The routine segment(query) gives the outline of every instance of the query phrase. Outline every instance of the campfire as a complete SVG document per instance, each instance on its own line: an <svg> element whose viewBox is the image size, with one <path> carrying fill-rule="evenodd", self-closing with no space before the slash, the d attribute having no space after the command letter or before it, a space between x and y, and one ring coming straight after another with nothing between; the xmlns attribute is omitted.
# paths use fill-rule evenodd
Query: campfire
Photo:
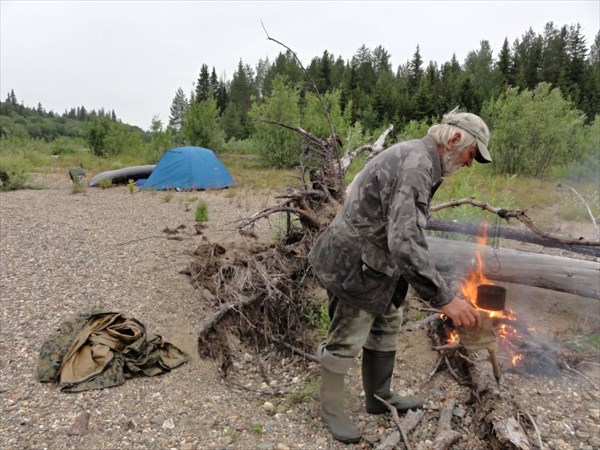
<svg viewBox="0 0 600 450"><path fill-rule="evenodd" d="M481 325L475 329L471 328L455 329L448 320L444 320L446 326L440 328L446 330L441 339L444 347L457 347L461 345L471 351L484 349L488 351L495 379L499 382L502 371L523 372L538 374L555 375L559 373L556 350L536 336L534 328L518 318L514 312L506 307L506 289L496 285L484 275L484 263L481 250L487 242L487 224L483 225L481 234L477 238L478 248L474 265L461 282L461 295L481 313Z"/></svg>

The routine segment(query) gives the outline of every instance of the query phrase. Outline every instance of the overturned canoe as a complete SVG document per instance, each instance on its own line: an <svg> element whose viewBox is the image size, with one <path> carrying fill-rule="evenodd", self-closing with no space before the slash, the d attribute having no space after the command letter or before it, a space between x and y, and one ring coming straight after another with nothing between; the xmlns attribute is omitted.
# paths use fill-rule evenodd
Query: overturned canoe
<svg viewBox="0 0 600 450"><path fill-rule="evenodd" d="M156 166L157 165L144 165L140 166L135 166L114 170L102 172L92 177L88 184L90 188L98 186L99 181L106 179L110 179L113 184L126 183L131 179L135 181L142 178L148 178Z"/></svg>

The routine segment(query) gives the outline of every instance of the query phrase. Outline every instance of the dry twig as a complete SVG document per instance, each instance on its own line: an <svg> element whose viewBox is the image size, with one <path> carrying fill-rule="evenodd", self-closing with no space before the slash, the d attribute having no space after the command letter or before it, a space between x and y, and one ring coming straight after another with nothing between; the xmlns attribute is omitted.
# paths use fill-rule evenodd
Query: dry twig
<svg viewBox="0 0 600 450"><path fill-rule="evenodd" d="M385 405L390 411L392 415L394 421L401 435L407 450L411 450L412 448L409 441L406 433L403 426L400 421L396 408L388 402L376 394L374 394L374 397Z"/></svg>

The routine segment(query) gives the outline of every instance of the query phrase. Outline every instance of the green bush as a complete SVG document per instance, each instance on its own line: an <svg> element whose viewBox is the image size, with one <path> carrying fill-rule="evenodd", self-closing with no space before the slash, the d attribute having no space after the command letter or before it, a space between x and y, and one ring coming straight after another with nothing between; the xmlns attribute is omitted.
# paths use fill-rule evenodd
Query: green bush
<svg viewBox="0 0 600 450"><path fill-rule="evenodd" d="M200 202L197 206L195 212L195 221L198 222L204 222L208 221L209 217L208 210L208 204L205 202Z"/></svg>
<svg viewBox="0 0 600 450"><path fill-rule="evenodd" d="M494 173L528 175L536 177L547 176L552 167L580 160L585 156L584 143L584 117L582 113L574 109L573 105L563 98L559 89L552 89L548 83L540 83L533 91L527 90L508 89L499 99L490 101L481 115L489 117L488 122L491 129L490 149L493 160L492 169Z"/></svg>
<svg viewBox="0 0 600 450"><path fill-rule="evenodd" d="M7 191L25 189L29 187L29 179L26 174L22 172L14 171L7 171L0 169L0 191L6 192Z"/></svg>
<svg viewBox="0 0 600 450"><path fill-rule="evenodd" d="M188 108L185 114L181 131L187 143L191 145L208 148L217 151L223 149L225 142L225 133L220 125L217 104L213 96L208 98L209 99L199 102L194 101Z"/></svg>
<svg viewBox="0 0 600 450"><path fill-rule="evenodd" d="M295 132L263 121L273 121L289 125L296 125L300 122L299 103L299 92L297 88L286 85L285 78L277 76L273 82L273 90L263 103L255 103L249 112L249 116L255 123L255 130L252 137L258 148L263 163L269 167L288 168L297 166L299 162L301 143L299 135Z"/></svg>

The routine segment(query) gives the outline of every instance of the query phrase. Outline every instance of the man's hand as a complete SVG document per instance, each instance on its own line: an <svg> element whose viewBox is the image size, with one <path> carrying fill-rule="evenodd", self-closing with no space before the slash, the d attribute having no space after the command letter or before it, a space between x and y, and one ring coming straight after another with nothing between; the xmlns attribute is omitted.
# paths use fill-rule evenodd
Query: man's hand
<svg viewBox="0 0 600 450"><path fill-rule="evenodd" d="M450 318L457 327L463 326L468 327L474 326L479 324L481 319L478 311L467 302L459 297L454 297L451 302L439 308L440 310Z"/></svg>

